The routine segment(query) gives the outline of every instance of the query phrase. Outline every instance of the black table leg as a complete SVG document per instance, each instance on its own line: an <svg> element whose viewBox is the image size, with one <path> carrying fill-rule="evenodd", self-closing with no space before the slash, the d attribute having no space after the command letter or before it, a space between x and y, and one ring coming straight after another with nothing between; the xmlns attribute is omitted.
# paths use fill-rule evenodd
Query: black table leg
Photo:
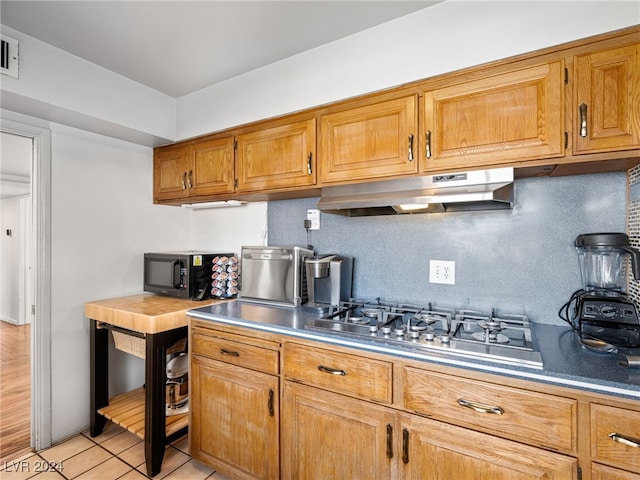
<svg viewBox="0 0 640 480"><path fill-rule="evenodd" d="M154 476L160 472L165 449L166 420L165 391L166 374L165 370L166 356L166 335L162 333L146 335L145 382L145 430L144 441L146 466L148 476Z"/></svg>
<svg viewBox="0 0 640 480"><path fill-rule="evenodd" d="M145 357L145 435L144 440L146 468L148 476L154 476L160 472L167 439L166 434L166 359L167 349L180 340L186 338L188 331L187 326L154 334L147 334L145 342L146 346Z"/></svg>
<svg viewBox="0 0 640 480"><path fill-rule="evenodd" d="M109 400L108 395L108 330L99 328L97 320L90 320L90 434L93 438L101 433L106 423L106 418L99 414L97 410L108 405Z"/></svg>

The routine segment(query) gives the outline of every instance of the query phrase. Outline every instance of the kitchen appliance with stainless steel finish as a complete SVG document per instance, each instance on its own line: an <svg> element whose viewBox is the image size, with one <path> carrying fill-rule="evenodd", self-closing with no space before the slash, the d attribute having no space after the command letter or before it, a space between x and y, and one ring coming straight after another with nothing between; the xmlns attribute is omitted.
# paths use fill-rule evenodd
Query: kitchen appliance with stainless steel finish
<svg viewBox="0 0 640 480"><path fill-rule="evenodd" d="M514 198L513 192L514 170L511 166L493 169L480 170L421 176L364 183L323 187L318 205L318 209L326 213L355 216L469 211L484 210L507 209L513 208Z"/></svg>
<svg viewBox="0 0 640 480"><path fill-rule="evenodd" d="M188 355L185 353L180 353L169 360L166 365L167 386L166 397L166 413L168 416L182 414L188 412Z"/></svg>
<svg viewBox="0 0 640 480"><path fill-rule="evenodd" d="M241 251L240 284L239 301L271 304L292 307L299 306L307 302L307 285L304 270L304 261L314 255L313 250L296 246L243 246Z"/></svg>
<svg viewBox="0 0 640 480"><path fill-rule="evenodd" d="M328 311L330 306L337 306L342 301L351 298L353 263L353 258L333 254L310 257L305 260L305 268L308 293L308 301L303 308L324 313Z"/></svg>
<svg viewBox="0 0 640 480"><path fill-rule="evenodd" d="M636 307L626 294L627 271L626 267L628 259L634 279L640 279L640 252L630 246L627 235L623 233L591 233L579 235L576 239L575 245L578 256L583 285L583 289L576 292L576 318L571 322L582 335L605 341L615 346L632 348L640 347L640 324Z"/></svg>
<svg viewBox="0 0 640 480"><path fill-rule="evenodd" d="M482 312L424 305L412 305L350 299L332 308L330 312L322 318L308 321L306 328L316 331L343 335L394 347L408 348L416 351L448 353L464 357L482 359L487 361L539 368L543 366L541 354L535 346L532 326L526 315L504 314L497 315L495 311Z"/></svg>

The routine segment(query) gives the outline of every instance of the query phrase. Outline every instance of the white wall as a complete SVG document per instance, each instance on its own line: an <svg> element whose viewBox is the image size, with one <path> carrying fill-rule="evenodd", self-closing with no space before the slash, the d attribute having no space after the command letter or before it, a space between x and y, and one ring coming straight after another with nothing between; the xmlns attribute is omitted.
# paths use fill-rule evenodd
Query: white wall
<svg viewBox="0 0 640 480"><path fill-rule="evenodd" d="M52 434L54 442L87 428L89 420L89 323L84 316L84 304L89 301L140 293L142 289L143 251L184 249L188 245L189 212L179 208L152 206L152 149L60 125L52 124L52 297L51 320ZM127 378L112 375L112 394L141 384L143 380L142 360L121 353L120 361L128 364Z"/></svg>
<svg viewBox="0 0 640 480"><path fill-rule="evenodd" d="M150 146L167 143L175 138L175 99L15 30L2 25L2 33L19 40L20 64L18 79L3 75L0 96L2 108L60 123Z"/></svg>
<svg viewBox="0 0 640 480"><path fill-rule="evenodd" d="M434 6L284 60L180 98L177 102L177 138L182 139L355 96L424 78L640 23L640 1L461 1L449 0Z"/></svg>
<svg viewBox="0 0 640 480"><path fill-rule="evenodd" d="M0 261L1 265L0 272L0 319L16 324L20 322L19 283L19 257L21 237L22 232L19 227L18 202L19 196L0 199ZM8 236L5 231L11 229L12 235Z"/></svg>

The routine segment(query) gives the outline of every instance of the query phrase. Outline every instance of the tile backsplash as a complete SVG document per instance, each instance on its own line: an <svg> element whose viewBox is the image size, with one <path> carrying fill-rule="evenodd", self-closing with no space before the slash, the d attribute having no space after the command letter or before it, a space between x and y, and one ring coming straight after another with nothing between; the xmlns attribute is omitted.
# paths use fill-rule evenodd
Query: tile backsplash
<svg viewBox="0 0 640 480"><path fill-rule="evenodd" d="M627 221L627 233L632 247L640 250L640 165L629 170L628 175L628 198ZM640 304L640 282L635 280L628 268L628 289L627 289L629 296L636 304Z"/></svg>
<svg viewBox="0 0 640 480"><path fill-rule="evenodd" d="M557 311L581 285L578 261L573 242L578 234L593 232L625 232L627 218L627 172L614 173L551 178L518 179L515 183L515 204L513 210L347 218L337 215L321 214L320 230L307 233L303 227L307 209L316 207L318 198L276 201L268 203L268 244L273 245L313 245L317 254L335 253L354 257L353 295L358 297L424 304L431 301L436 305L482 310L494 308L500 313L525 313L536 323L562 324ZM455 286L429 283L429 260L455 261Z"/></svg>

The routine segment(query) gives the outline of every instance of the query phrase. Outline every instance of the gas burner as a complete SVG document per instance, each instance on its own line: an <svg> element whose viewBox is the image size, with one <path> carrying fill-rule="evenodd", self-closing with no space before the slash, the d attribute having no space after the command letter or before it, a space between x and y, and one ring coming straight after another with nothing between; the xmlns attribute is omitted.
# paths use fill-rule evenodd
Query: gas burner
<svg viewBox="0 0 640 480"><path fill-rule="evenodd" d="M486 331L480 331L472 333L472 337L476 340L481 342L502 344L506 344L510 342L509 337L500 333L496 332Z"/></svg>
<svg viewBox="0 0 640 480"><path fill-rule="evenodd" d="M367 325L371 323L371 318L363 317L350 316L347 321L348 323L364 325Z"/></svg>

